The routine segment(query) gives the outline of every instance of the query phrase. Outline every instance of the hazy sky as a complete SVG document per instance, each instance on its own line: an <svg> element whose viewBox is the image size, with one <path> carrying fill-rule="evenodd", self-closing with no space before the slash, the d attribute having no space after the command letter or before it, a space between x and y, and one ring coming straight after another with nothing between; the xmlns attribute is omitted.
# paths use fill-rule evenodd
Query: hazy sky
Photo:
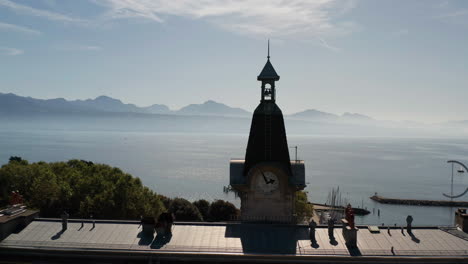
<svg viewBox="0 0 468 264"><path fill-rule="evenodd" d="M105 94L141 106L159 103L176 109L191 103L201 103L210 99L252 111L259 101L260 85L256 80L266 60L266 42L271 37L271 60L281 78L277 86L277 102L285 114L312 108L333 113L356 112L369 115L378 119L433 121L468 119L468 1L385 1L363 0L350 1L318 0L199 0L36 0L22 1L0 0L0 91L41 98L86 99Z"/></svg>

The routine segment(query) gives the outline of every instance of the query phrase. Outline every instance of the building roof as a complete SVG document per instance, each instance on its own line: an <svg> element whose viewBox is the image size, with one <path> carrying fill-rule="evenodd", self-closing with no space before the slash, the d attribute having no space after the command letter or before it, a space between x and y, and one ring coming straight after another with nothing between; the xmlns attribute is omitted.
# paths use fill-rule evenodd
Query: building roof
<svg viewBox="0 0 468 264"><path fill-rule="evenodd" d="M0 212L0 224L6 223L12 221L13 221L18 218L25 217L29 217L38 214L38 211L36 210L24 209L19 209L18 212L11 215L7 215Z"/></svg>
<svg viewBox="0 0 468 264"><path fill-rule="evenodd" d="M173 227L172 237L163 239L156 237L142 235L142 227L136 222L106 221L97 221L94 229L91 223L86 223L81 228L81 222L69 222L67 231L61 232L61 221L41 220L35 220L19 233L12 234L0 243L0 252L8 253L10 249L21 249L25 255L28 251L46 250L50 253L57 250L62 252L66 250L92 253L98 251L112 252L155 253L187 254L191 253L204 254L222 254L223 258L254 254L272 255L276 254L301 257L334 256L346 257L351 255L345 244L340 227L335 227L334 234L337 243L330 243L328 236L328 231L326 227L317 227L316 234L318 247L312 247L309 238L307 226L294 225L203 223L176 223ZM403 233L398 229L392 229L389 235L386 229L375 235L363 227L358 232L358 246L360 253L363 257L381 256L386 257L425 257L429 258L445 256L454 257L468 257L468 240L437 228L413 228L413 236Z"/></svg>
<svg viewBox="0 0 468 264"><path fill-rule="evenodd" d="M273 80L277 81L281 78L280 77L276 72L273 66L268 57L268 59L263 69L259 75L258 74L257 80Z"/></svg>

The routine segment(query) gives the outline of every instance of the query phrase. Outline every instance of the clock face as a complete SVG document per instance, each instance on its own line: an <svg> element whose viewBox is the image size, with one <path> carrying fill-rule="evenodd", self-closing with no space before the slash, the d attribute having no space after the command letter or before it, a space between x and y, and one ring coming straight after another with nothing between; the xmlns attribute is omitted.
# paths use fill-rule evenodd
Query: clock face
<svg viewBox="0 0 468 264"><path fill-rule="evenodd" d="M266 194L269 194L273 192L278 189L279 185L279 181L278 178L273 172L269 171L263 171L259 169L256 171L258 171L256 175L256 185L259 190Z"/></svg>

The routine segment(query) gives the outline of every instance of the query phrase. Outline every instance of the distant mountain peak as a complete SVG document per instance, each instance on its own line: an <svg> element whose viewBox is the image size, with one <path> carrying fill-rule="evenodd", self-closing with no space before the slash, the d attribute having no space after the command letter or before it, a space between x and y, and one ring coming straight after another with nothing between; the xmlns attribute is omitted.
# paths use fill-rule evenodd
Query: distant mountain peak
<svg viewBox="0 0 468 264"><path fill-rule="evenodd" d="M333 115L334 114L328 113L314 109L306 109L308 110L304 110L303 112L300 112L305 114L306 113L310 114L315 113L321 113Z"/></svg>
<svg viewBox="0 0 468 264"><path fill-rule="evenodd" d="M10 96L21 97L13 93L0 93L0 95L9 96Z"/></svg>
<svg viewBox="0 0 468 264"><path fill-rule="evenodd" d="M213 100L208 100L201 104L191 104L184 107L175 112L178 114L189 115L210 115L231 116L246 116L251 114L244 109L238 108L234 108L221 103L219 103Z"/></svg>
<svg viewBox="0 0 468 264"><path fill-rule="evenodd" d="M214 105L221 105L221 103L219 103L213 100L208 100L203 103L205 105L211 105L209 104Z"/></svg>
<svg viewBox="0 0 468 264"><path fill-rule="evenodd" d="M357 119L364 120L373 120L373 118L369 117L369 116L357 113L354 113L347 112L343 113L342 117L347 118Z"/></svg>
<svg viewBox="0 0 468 264"><path fill-rule="evenodd" d="M311 120L324 121L333 121L339 118L339 116L334 114L329 113L320 111L315 109L308 109L291 115L290 116L294 118L295 118Z"/></svg>
<svg viewBox="0 0 468 264"><path fill-rule="evenodd" d="M97 97L96 96L95 100L101 100L112 99L114 98L105 95L101 95Z"/></svg>
<svg viewBox="0 0 468 264"><path fill-rule="evenodd" d="M96 101L107 102L122 103L122 101L105 95L103 95L96 97L94 100Z"/></svg>
<svg viewBox="0 0 468 264"><path fill-rule="evenodd" d="M309 109L290 115L290 117L298 119L306 120L310 121L333 122L352 122L350 123L375 121L374 119L368 116L357 113L346 112L341 115L338 115L330 113L324 112L314 109Z"/></svg>

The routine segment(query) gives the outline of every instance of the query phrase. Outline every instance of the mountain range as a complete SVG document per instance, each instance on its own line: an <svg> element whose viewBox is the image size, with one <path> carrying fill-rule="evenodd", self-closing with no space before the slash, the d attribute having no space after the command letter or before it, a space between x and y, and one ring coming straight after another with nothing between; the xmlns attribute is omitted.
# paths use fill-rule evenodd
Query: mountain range
<svg viewBox="0 0 468 264"><path fill-rule="evenodd" d="M164 104L156 104L145 107L124 103L120 100L106 96L83 100L67 100L62 98L50 99L40 99L20 96L10 93L0 93L0 124L9 124L5 127L16 125L23 127L32 126L28 129L44 128L71 129L76 130L85 129L107 130L111 129L122 130L173 132L248 133L244 130L249 127L252 113L240 108L231 107L221 103L210 100L200 104L191 104L174 111ZM435 137L442 136L465 137L468 133L468 120L456 120L448 122L428 124L412 121L399 121L377 120L365 115L354 113L346 113L339 115L325 112L314 109L309 109L304 111L283 116L287 122L288 132L299 134L360 136L366 135L370 136Z"/></svg>
<svg viewBox="0 0 468 264"><path fill-rule="evenodd" d="M17 114L40 113L119 113L132 113L153 114L176 115L218 116L248 117L252 114L244 109L231 107L224 104L209 100L201 104L190 104L178 110L171 110L168 106L161 104L155 104L145 107L140 107L133 104L128 104L124 103L120 100L106 96L99 96L94 99L78 100L67 100L63 98L49 99L38 99L30 97L19 96L11 93L0 93L0 114ZM373 119L365 115L349 113L338 115L310 109L287 116L293 119L333 122L336 121L372 121Z"/></svg>

